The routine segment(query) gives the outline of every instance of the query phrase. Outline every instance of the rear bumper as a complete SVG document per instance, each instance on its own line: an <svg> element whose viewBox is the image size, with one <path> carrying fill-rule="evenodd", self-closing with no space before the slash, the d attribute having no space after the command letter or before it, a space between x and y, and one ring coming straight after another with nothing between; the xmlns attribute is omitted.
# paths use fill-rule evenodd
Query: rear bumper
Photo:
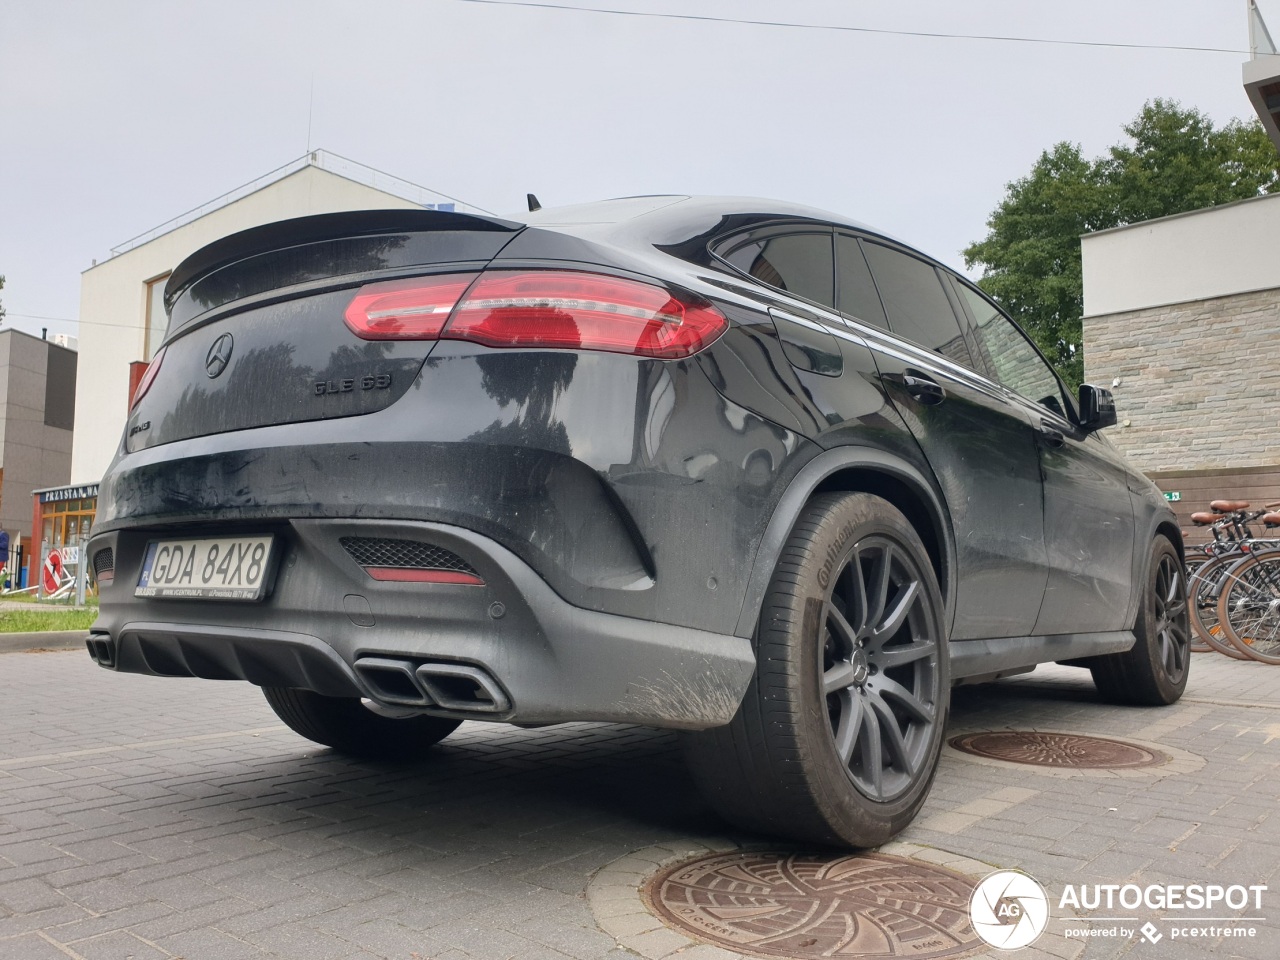
<svg viewBox="0 0 1280 960"><path fill-rule="evenodd" d="M279 543L279 564L271 594L259 603L151 599L132 596L146 543L156 535L134 529L96 535L87 548L91 559L110 547L115 575L101 590L101 611L88 643L95 660L118 671L155 675L247 680L258 685L299 687L332 696L361 696L392 705L412 705L439 715L535 724L580 720L632 722L695 730L729 722L753 673L754 657L747 639L576 607L562 599L527 563L490 538L461 527L429 522L388 520L294 520L271 525ZM343 537L380 537L429 543L458 555L484 580L483 585L375 581L339 543Z"/></svg>

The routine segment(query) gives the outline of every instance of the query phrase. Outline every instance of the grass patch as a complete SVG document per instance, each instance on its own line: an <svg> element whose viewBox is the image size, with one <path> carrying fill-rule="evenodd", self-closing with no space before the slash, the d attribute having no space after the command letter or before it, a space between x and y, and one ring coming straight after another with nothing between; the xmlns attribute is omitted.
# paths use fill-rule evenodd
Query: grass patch
<svg viewBox="0 0 1280 960"><path fill-rule="evenodd" d="M65 597L56 601L50 600L38 601L34 592L26 593L13 592L0 594L0 600L7 603L11 602L26 603L34 605L56 607L60 604L65 605L71 602L70 598ZM86 606L97 606L99 602L98 595L87 591L86 598Z"/></svg>
<svg viewBox="0 0 1280 960"><path fill-rule="evenodd" d="M57 631L87 630L96 618L98 613L96 609L47 611L34 609L30 611L25 610L0 612L0 633L11 633Z"/></svg>

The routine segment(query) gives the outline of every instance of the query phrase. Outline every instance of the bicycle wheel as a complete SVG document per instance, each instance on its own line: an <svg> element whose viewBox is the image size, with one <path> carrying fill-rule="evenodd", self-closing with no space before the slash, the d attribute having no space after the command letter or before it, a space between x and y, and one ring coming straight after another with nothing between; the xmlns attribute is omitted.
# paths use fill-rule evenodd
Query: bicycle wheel
<svg viewBox="0 0 1280 960"><path fill-rule="evenodd" d="M1244 657L1272 664L1280 664L1280 551L1246 557L1230 567L1218 604L1219 621L1227 638Z"/></svg>
<svg viewBox="0 0 1280 960"><path fill-rule="evenodd" d="M1232 553L1213 557L1202 564L1188 582L1188 595L1195 598L1189 609L1189 617L1193 633L1207 649L1211 649L1233 659L1250 659L1226 639L1223 626L1219 621L1218 611L1219 601L1226 576L1230 568L1243 554Z"/></svg>

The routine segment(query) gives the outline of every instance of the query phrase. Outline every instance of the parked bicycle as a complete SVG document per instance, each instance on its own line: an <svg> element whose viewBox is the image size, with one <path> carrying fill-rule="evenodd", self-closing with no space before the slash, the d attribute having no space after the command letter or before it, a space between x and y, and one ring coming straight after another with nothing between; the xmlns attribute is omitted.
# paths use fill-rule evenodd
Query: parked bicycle
<svg viewBox="0 0 1280 960"><path fill-rule="evenodd" d="M1220 633L1239 653L1263 663L1280 664L1280 548L1256 552L1235 561L1224 576L1216 610ZM1280 513L1271 513L1262 518L1268 526L1280 526Z"/></svg>
<svg viewBox="0 0 1280 960"><path fill-rule="evenodd" d="M1210 542L1188 551L1187 568L1191 626L1197 641L1191 648L1198 652L1216 651L1234 659L1252 659L1248 644L1232 642L1219 615L1220 600L1238 575L1236 566L1259 553L1276 552L1280 558L1280 539L1256 537L1253 528L1260 520L1269 531L1280 525L1280 513L1269 513L1267 509L1249 512L1250 503L1246 501L1215 500L1210 503L1211 512L1198 512L1192 515L1193 524L1209 527L1213 538ZM1269 509L1280 507L1280 503L1266 504Z"/></svg>

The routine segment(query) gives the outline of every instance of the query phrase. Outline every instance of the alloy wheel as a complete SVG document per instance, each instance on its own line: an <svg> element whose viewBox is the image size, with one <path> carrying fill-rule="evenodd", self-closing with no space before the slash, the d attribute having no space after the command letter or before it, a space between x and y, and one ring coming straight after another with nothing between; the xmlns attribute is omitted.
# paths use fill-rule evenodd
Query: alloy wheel
<svg viewBox="0 0 1280 960"><path fill-rule="evenodd" d="M1186 583L1183 569L1175 558L1166 554L1162 556L1156 572L1154 595L1155 631L1159 661L1171 683L1178 683L1187 670L1190 642L1187 615L1188 609Z"/></svg>
<svg viewBox="0 0 1280 960"><path fill-rule="evenodd" d="M821 681L836 752L857 789L872 801L890 801L903 794L927 770L935 727L941 720L937 636L932 632L921 576L908 556L890 540L874 537L855 544L832 579L824 602L820 641Z"/></svg>

